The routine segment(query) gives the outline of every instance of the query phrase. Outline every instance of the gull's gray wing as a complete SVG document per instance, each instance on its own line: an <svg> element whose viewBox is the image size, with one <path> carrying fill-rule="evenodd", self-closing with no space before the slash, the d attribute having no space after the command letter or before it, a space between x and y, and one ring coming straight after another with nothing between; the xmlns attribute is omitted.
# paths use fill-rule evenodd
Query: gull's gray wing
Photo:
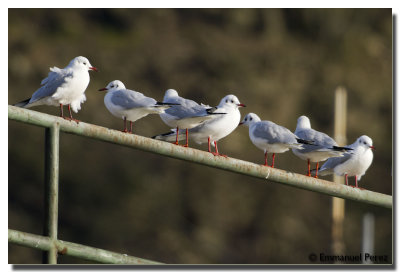
<svg viewBox="0 0 400 272"><path fill-rule="evenodd" d="M296 144L297 142L296 137L290 130L286 128L269 121L260 121L255 124L256 126L254 130L252 131L254 137L263 139L268 141L269 144L281 143L288 144Z"/></svg>
<svg viewBox="0 0 400 272"><path fill-rule="evenodd" d="M72 74L72 70L68 69L60 69L56 67L53 67L46 78L42 80L41 85L43 86L37 90L32 96L30 103L32 103L43 98L53 95L57 90L60 87L72 78L73 72Z"/></svg>
<svg viewBox="0 0 400 272"><path fill-rule="evenodd" d="M132 90L116 90L118 91L114 91L111 98L111 102L115 105L119 106L124 109L128 110L129 109L135 108L148 107L155 106L157 102L154 98L147 97L140 93Z"/></svg>
<svg viewBox="0 0 400 272"><path fill-rule="evenodd" d="M351 158L352 155L348 153L343 153L345 154L341 157L334 157L330 158L321 166L320 171L329 170L334 168L340 164L344 163Z"/></svg>

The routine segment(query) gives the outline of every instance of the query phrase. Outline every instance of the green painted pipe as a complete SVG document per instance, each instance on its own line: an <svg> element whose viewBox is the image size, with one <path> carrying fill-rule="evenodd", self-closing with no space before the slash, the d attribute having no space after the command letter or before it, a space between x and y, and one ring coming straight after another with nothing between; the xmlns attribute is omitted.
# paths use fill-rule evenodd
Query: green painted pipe
<svg viewBox="0 0 400 272"><path fill-rule="evenodd" d="M48 236L53 240L57 240L58 226L58 209L59 175L59 141L60 131L58 123L53 123L53 126L46 128L45 135L45 195L44 193L45 201L45 215L44 236ZM57 250L53 245L49 251L44 253L43 263L56 264L57 262Z"/></svg>
<svg viewBox="0 0 400 272"><path fill-rule="evenodd" d="M8 241L15 244L42 250L47 251L54 247L57 249L57 254L72 256L91 261L113 264L137 264L141 265L150 264L160 264L160 263L148 260L109 251L97 248L86 246L80 244L62 241L60 240L53 240L48 237L33 234L10 229L8 231Z"/></svg>
<svg viewBox="0 0 400 272"><path fill-rule="evenodd" d="M210 153L191 148L187 148L141 136L129 134L99 126L81 122L79 124L54 116L8 105L8 112L9 119L44 127L51 127L55 123L60 124L60 130L64 132L83 136L103 141L125 146L179 159L193 162L262 179L261 180L274 182L333 196L379 206L392 209L392 196L370 191L351 187L282 170L274 168L266 167L256 164L232 158L226 158L212 155Z"/></svg>

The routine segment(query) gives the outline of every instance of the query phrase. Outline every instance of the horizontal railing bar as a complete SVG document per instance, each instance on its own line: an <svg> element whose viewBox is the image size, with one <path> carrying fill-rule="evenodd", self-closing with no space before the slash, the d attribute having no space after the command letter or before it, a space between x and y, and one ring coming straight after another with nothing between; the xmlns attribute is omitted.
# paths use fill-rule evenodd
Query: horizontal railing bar
<svg viewBox="0 0 400 272"><path fill-rule="evenodd" d="M60 130L64 132L83 136L103 141L125 146L171 157L217 168L282 184L337 197L365 203L392 209L392 196L370 191L351 187L282 170L263 166L249 162L231 158L226 158L213 155L207 152L191 148L187 148L137 135L129 134L99 126L82 122L78 124L58 117L9 105L8 110L9 119L44 127L51 127L56 121L60 126Z"/></svg>
<svg viewBox="0 0 400 272"><path fill-rule="evenodd" d="M102 263L115 264L137 264L141 265L154 264L162 264L157 262L113 252L101 249L70 242L59 240L53 240L48 237L33 234L10 229L8 229L8 241L15 244L41 250L48 251L52 248L52 242L57 249L58 254L72 256L83 259Z"/></svg>

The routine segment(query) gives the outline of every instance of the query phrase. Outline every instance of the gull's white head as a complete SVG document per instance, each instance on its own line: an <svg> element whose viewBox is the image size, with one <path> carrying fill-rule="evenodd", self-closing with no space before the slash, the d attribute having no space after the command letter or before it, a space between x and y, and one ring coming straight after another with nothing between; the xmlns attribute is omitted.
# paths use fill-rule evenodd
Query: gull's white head
<svg viewBox="0 0 400 272"><path fill-rule="evenodd" d="M357 146L361 146L365 148L366 149L375 149L374 145L373 147L373 142L371 138L365 135L362 136L361 136L356 140L356 144Z"/></svg>
<svg viewBox="0 0 400 272"><path fill-rule="evenodd" d="M111 91L115 90L126 89L124 84L121 81L117 80L113 80L115 81L111 81L106 87L99 90L100 91Z"/></svg>
<svg viewBox="0 0 400 272"><path fill-rule="evenodd" d="M73 67L77 67L85 69L89 71L89 70L98 71L98 69L92 66L87 58L82 56L77 56L79 57L76 57L72 60L70 62L68 66Z"/></svg>
<svg viewBox="0 0 400 272"><path fill-rule="evenodd" d="M232 107L236 108L241 107L246 107L245 105L241 103L235 95L228 95L221 99L221 100L218 106L219 107Z"/></svg>
<svg viewBox="0 0 400 272"><path fill-rule="evenodd" d="M303 129L307 129L311 128L311 124L309 118L303 115L304 116L300 116L297 121L297 129L299 128Z"/></svg>
<svg viewBox="0 0 400 272"><path fill-rule="evenodd" d="M178 96L178 92L174 89L169 89L165 92L164 99L166 99L172 97L176 97Z"/></svg>
<svg viewBox="0 0 400 272"><path fill-rule="evenodd" d="M253 123L255 123L261 121L260 117L256 114L254 113L250 113L246 115L242 121L238 124L241 125L249 126Z"/></svg>

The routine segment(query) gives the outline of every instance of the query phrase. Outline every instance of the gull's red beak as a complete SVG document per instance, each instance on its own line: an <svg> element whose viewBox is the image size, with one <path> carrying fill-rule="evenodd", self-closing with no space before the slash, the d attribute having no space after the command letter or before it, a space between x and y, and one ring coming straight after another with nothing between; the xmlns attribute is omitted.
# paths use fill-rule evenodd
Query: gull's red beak
<svg viewBox="0 0 400 272"><path fill-rule="evenodd" d="M95 67L89 67L89 69L94 71L98 72L98 69Z"/></svg>
<svg viewBox="0 0 400 272"><path fill-rule="evenodd" d="M243 123L245 122L240 122L238 126L245 124Z"/></svg>
<svg viewBox="0 0 400 272"><path fill-rule="evenodd" d="M370 146L371 149L375 150L377 149L373 146Z"/></svg>
<svg viewBox="0 0 400 272"><path fill-rule="evenodd" d="M103 89L99 89L98 91L107 91L109 89L105 88L101 88Z"/></svg>
<svg viewBox="0 0 400 272"><path fill-rule="evenodd" d="M246 107L246 105L242 104L237 104L238 107Z"/></svg>

